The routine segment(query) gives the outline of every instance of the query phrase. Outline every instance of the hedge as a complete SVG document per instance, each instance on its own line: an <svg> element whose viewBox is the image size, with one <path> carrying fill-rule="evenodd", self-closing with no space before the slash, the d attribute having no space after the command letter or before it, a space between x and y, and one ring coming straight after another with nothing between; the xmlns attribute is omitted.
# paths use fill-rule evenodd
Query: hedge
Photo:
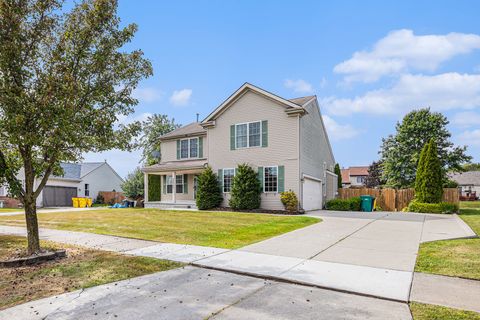
<svg viewBox="0 0 480 320"><path fill-rule="evenodd" d="M161 199L161 176L159 175L155 175L152 174L148 175L148 201L160 201Z"/></svg>
<svg viewBox="0 0 480 320"><path fill-rule="evenodd" d="M354 198L344 199L336 199L328 200L326 203L326 209L328 210L345 211L361 211L361 201L360 197L352 197Z"/></svg>
<svg viewBox="0 0 480 320"><path fill-rule="evenodd" d="M459 210L459 205L454 203L443 202L437 203L423 203L416 201L411 201L407 208L407 212L426 213L442 213L446 214L457 213Z"/></svg>

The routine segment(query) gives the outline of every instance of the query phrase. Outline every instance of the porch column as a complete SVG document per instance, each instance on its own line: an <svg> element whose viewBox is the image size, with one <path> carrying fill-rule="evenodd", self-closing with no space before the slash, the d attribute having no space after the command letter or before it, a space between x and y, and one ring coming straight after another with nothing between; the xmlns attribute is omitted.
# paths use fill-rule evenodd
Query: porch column
<svg viewBox="0 0 480 320"><path fill-rule="evenodd" d="M175 172L172 172L172 202L175 203L176 203L176 176Z"/></svg>
<svg viewBox="0 0 480 320"><path fill-rule="evenodd" d="M144 175L144 203L147 202L148 202L148 173L145 172Z"/></svg>

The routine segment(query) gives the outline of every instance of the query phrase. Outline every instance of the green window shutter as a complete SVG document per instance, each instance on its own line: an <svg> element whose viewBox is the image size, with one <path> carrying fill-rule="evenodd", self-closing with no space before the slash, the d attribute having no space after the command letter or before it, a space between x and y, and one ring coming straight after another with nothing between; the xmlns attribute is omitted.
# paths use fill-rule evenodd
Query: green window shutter
<svg viewBox="0 0 480 320"><path fill-rule="evenodd" d="M199 137L198 140L198 154L199 158L203 158L203 137Z"/></svg>
<svg viewBox="0 0 480 320"><path fill-rule="evenodd" d="M231 125L230 128L230 150L235 150L235 125Z"/></svg>
<svg viewBox="0 0 480 320"><path fill-rule="evenodd" d="M262 147L268 147L268 122L269 121L266 120L262 121Z"/></svg>
<svg viewBox="0 0 480 320"><path fill-rule="evenodd" d="M176 149L177 153L176 151L177 160L181 159L180 158L180 140L177 140L176 143L177 151Z"/></svg>
<svg viewBox="0 0 480 320"><path fill-rule="evenodd" d="M261 187L261 192L263 192L264 178L264 168L262 167L258 167L258 179L260 183Z"/></svg>
<svg viewBox="0 0 480 320"><path fill-rule="evenodd" d="M183 177L183 192L184 194L188 194L188 174L184 174Z"/></svg>
<svg viewBox="0 0 480 320"><path fill-rule="evenodd" d="M162 187L163 194L166 194L166 189L167 191L166 184L166 176L164 175L160 177L162 177L163 184L162 182L163 186L163 189Z"/></svg>
<svg viewBox="0 0 480 320"><path fill-rule="evenodd" d="M218 179L219 185L221 189L222 193L223 191L223 169L218 169Z"/></svg>
<svg viewBox="0 0 480 320"><path fill-rule="evenodd" d="M284 183L285 179L284 177L285 173L285 169L284 166L278 166L278 192L284 192L285 190Z"/></svg>

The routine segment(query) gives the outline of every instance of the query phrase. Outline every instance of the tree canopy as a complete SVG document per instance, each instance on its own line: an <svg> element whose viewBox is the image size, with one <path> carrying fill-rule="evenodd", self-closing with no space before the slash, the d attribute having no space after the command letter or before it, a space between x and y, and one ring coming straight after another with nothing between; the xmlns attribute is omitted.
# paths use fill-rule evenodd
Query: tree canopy
<svg viewBox="0 0 480 320"><path fill-rule="evenodd" d="M368 171L368 175L365 180L365 184L367 188L377 188L383 185L382 176L382 165L381 161L373 161L369 166Z"/></svg>
<svg viewBox="0 0 480 320"><path fill-rule="evenodd" d="M462 171L462 164L469 161L472 158L466 154L466 146L455 146L450 140L451 135L447 128L449 122L443 114L436 112L431 112L429 108L425 108L409 112L396 126L396 133L383 139L383 143L380 151L382 163L382 177L385 181L387 186L399 188L412 187L415 181L417 167L421 151L424 145L432 139L437 142L438 155L442 170L442 181L447 180L447 171Z"/></svg>
<svg viewBox="0 0 480 320"><path fill-rule="evenodd" d="M134 199L144 198L144 175L140 168L137 167L134 171L128 174L122 186L123 193L128 197Z"/></svg>
<svg viewBox="0 0 480 320"><path fill-rule="evenodd" d="M171 119L166 115L154 114L148 117L142 124L142 134L140 138L138 146L142 149L142 161L149 165L150 165L160 162L160 142L159 137L175 129L180 127L180 125L175 123L175 119Z"/></svg>
<svg viewBox="0 0 480 320"><path fill-rule="evenodd" d="M67 8L62 0L2 0L0 6L0 182L7 182L11 192L21 200L25 206L28 236L28 252L32 253L40 251L35 201L53 172L61 173L60 162L71 162L80 160L83 153L100 151L116 148L123 150L132 148L132 138L139 133L140 123L136 122L126 125L118 124L118 118L132 113L138 101L132 97L132 92L141 80L152 74L152 66L140 50L127 51L124 46L131 41L138 27L133 23L121 28L117 12L117 0L86 0L73 4L73 8ZM25 180L23 186L16 177L21 167L25 169ZM40 180L38 186L34 179Z"/></svg>

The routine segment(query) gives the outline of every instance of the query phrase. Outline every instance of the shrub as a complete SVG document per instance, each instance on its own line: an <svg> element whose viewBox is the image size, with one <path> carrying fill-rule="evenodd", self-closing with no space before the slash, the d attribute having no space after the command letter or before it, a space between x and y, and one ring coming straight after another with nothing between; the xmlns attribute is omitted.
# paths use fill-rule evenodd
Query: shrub
<svg viewBox="0 0 480 320"><path fill-rule="evenodd" d="M415 200L408 205L407 210L408 212L427 213L442 213L447 214L456 213L460 210L458 204L445 202L435 203L422 203Z"/></svg>
<svg viewBox="0 0 480 320"><path fill-rule="evenodd" d="M219 184L217 175L212 171L211 167L207 167L198 177L197 180L198 186L197 184L196 203L197 207L201 210L205 210L214 208L219 206L223 199Z"/></svg>
<svg viewBox="0 0 480 320"><path fill-rule="evenodd" d="M159 175L150 174L149 176L148 174L148 201L160 201L161 199L161 176Z"/></svg>
<svg viewBox="0 0 480 320"><path fill-rule="evenodd" d="M423 147L418 164L415 183L415 199L421 203L437 203L441 202L443 193L442 172L442 168L438 154L437 145L433 139L432 139Z"/></svg>
<svg viewBox="0 0 480 320"><path fill-rule="evenodd" d="M361 209L361 201L360 197L352 197L354 198L344 199L333 199L326 202L326 209L328 210L345 211L360 211Z"/></svg>
<svg viewBox="0 0 480 320"><path fill-rule="evenodd" d="M298 210L298 206L299 202L297 197L295 193L291 190L280 193L282 194L281 195L281 201L287 211L293 212Z"/></svg>
<svg viewBox="0 0 480 320"><path fill-rule="evenodd" d="M98 204L105 204L105 201L103 195L99 193L97 196L96 200L95 198L95 203Z"/></svg>
<svg viewBox="0 0 480 320"><path fill-rule="evenodd" d="M143 198L144 192L144 174L138 166L134 171L128 174L127 177L122 185L122 189L126 197L132 199L136 199Z"/></svg>
<svg viewBox="0 0 480 320"><path fill-rule="evenodd" d="M258 179L258 175L253 169L253 168L246 164L242 164L237 167L235 178L234 176L231 189L231 197L229 203L230 206L234 209L244 210L257 209L260 207L261 199L260 197L261 193L261 187L260 183Z"/></svg>

